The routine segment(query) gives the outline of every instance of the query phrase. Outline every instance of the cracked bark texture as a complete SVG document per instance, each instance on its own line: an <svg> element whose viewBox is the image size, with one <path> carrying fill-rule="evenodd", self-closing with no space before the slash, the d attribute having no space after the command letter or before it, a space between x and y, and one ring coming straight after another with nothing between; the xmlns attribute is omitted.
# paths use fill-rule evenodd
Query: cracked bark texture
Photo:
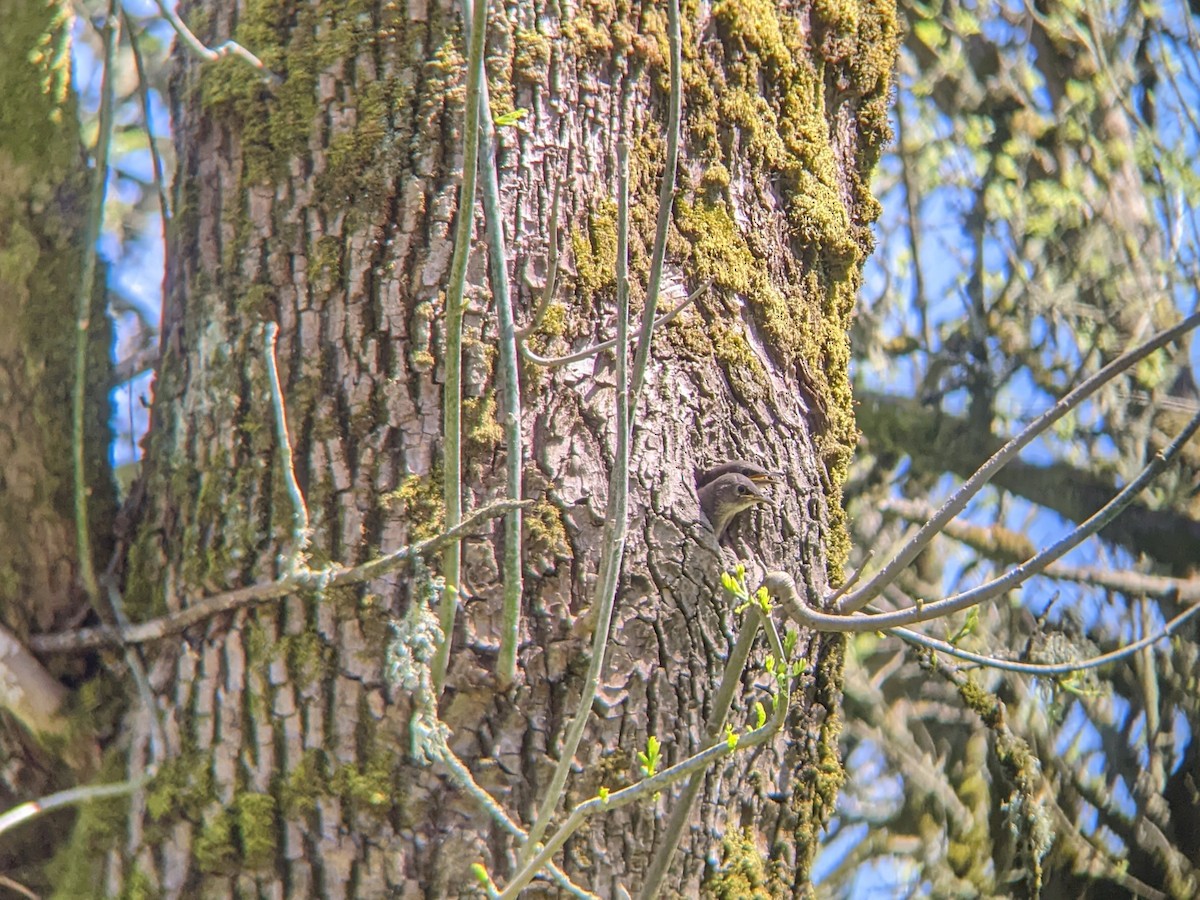
<svg viewBox="0 0 1200 900"><path fill-rule="evenodd" d="M313 518L312 564L361 561L438 530L443 302L457 211L464 80L459 7L435 0L334 5L263 1L241 5L193 2L181 10L205 40L235 36L285 79L272 91L235 59L209 64L181 56L172 89L179 164L169 258L162 361L147 452L146 499L124 566L126 601L135 620L180 607L207 593L278 575L290 525L262 358L264 322L279 321L279 358L299 479ZM877 207L865 184L882 142L895 27L890 3L722 4L684 9L684 127L677 208L667 257L678 282L713 289L658 335L634 430L629 537L602 686L568 788L567 805L638 778L636 751L656 734L670 763L696 750L738 620L719 587L719 572L744 558L752 575L785 566L816 596L841 560L837 482L852 445L845 331ZM150 650L151 676L172 759L72 877L115 891L140 884L158 896L460 896L475 889L468 865L480 861L502 883L514 863L511 841L442 770L415 764L410 753L411 698L386 683L384 649L416 590L406 574L353 590L298 596L226 616ZM499 129L498 163L520 325L531 316L550 238L561 241L565 271L554 311L534 346L557 353L612 336L615 152L623 102L632 149L635 304L640 307L661 167L666 48L664 11L655 5L518 3L491 8L487 62L494 113L528 108L518 125ZM440 710L453 748L489 792L526 826L543 792L581 688L613 435L611 354L555 370L523 369L526 495L540 503L526 518L526 580L517 684L498 694L492 677L499 642L501 522L464 543L464 602ZM703 889L804 893L817 834L838 786L837 734L841 641L802 636L798 653L809 660L786 736L713 768L666 888L693 897ZM477 209L464 338L466 507L503 496L504 451L495 406L495 316L487 287L482 216ZM669 797L600 817L566 845L561 866L602 897L637 885L671 805ZM750 458L788 475L776 508L748 515L722 549L699 524L693 474L728 457ZM741 730L766 695L760 648L731 721ZM131 711L121 754L134 773L149 759L145 717ZM560 235L545 234L555 183L563 185ZM556 893L539 881L529 895Z"/></svg>

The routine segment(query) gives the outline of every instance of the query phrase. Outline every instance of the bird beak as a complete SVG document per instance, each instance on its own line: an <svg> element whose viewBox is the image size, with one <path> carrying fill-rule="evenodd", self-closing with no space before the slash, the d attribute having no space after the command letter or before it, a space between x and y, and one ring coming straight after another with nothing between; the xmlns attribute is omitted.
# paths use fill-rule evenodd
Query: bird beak
<svg viewBox="0 0 1200 900"><path fill-rule="evenodd" d="M756 485L761 484L780 485L784 483L784 478L782 473L770 471L761 474L757 474L749 476L751 481L753 481Z"/></svg>

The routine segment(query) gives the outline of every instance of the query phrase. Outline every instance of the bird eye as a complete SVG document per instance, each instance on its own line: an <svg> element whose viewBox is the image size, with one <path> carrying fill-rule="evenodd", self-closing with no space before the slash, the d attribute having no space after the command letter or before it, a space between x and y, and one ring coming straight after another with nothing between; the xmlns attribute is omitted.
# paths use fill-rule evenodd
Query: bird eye
<svg viewBox="0 0 1200 900"><path fill-rule="evenodd" d="M737 487L737 491L739 495L743 495L747 493L746 487L740 483Z"/></svg>

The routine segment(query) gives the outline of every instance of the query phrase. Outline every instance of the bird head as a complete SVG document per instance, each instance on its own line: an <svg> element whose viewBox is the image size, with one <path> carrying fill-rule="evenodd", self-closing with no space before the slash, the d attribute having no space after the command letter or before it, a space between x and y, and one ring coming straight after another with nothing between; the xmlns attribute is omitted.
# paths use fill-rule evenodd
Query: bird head
<svg viewBox="0 0 1200 900"><path fill-rule="evenodd" d="M770 503L769 499L751 479L745 475L733 472L727 472L701 486L698 491L701 509L719 540L732 519L739 513L756 505Z"/></svg>

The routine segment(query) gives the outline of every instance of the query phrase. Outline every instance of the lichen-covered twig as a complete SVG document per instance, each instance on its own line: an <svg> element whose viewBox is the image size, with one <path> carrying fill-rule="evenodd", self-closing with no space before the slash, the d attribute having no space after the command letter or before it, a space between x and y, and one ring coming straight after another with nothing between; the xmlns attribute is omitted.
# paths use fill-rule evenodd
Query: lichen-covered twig
<svg viewBox="0 0 1200 900"><path fill-rule="evenodd" d="M499 361L506 453L506 477L508 498L519 499L522 493L523 448L521 426L521 400L513 308L508 273L508 254L504 236L500 195L496 170L494 129L486 79L481 82L479 123L480 133L479 173L489 251L491 285L498 318ZM505 690L515 679L523 587L521 534L522 528L521 509L517 507L509 511L505 519L505 540L503 566L502 632L496 672L497 684ZM464 19L469 35L471 27L471 0L463 0ZM552 242L557 239L552 231Z"/></svg>
<svg viewBox="0 0 1200 900"><path fill-rule="evenodd" d="M443 464L445 523L448 528L456 527L461 517L462 491L461 420L462 325L466 273L473 233L475 192L480 132L479 121L484 46L487 27L487 0L472 0L475 26L471 31L468 51L463 150L463 167L454 246L445 305L445 345L443 403ZM442 571L447 586L442 596L439 617L444 638L433 667L434 684L440 692L448 666L459 596L461 552L458 543L448 545L444 553Z"/></svg>
<svg viewBox="0 0 1200 900"><path fill-rule="evenodd" d="M388 648L386 676L390 684L411 699L413 710L409 728L413 760L422 764L439 763L445 767L459 787L477 801L487 814L519 840L524 840L525 833L496 800L476 782L466 765L454 754L447 741L448 727L439 720L437 696L434 689L430 664L442 639L433 610L439 593L445 588L443 580L433 578L422 561L413 565L411 603L403 619L393 622L393 639ZM553 878L571 895L596 900L595 896L574 885L556 866L547 868Z"/></svg>
<svg viewBox="0 0 1200 900"><path fill-rule="evenodd" d="M254 604L284 597L297 591L321 584L332 587L361 583L395 572L413 559L435 553L469 533L484 521L503 515L514 505L529 507L534 501L501 500L481 507L466 515L457 526L431 538L399 548L376 559L351 567L335 567L319 572L301 572L289 574L279 579L232 590L197 600L172 613L146 622L131 624L124 630L103 626L56 633L30 636L28 647L38 654L73 652L105 646L118 646L124 643L145 643L173 635L214 616Z"/></svg>

